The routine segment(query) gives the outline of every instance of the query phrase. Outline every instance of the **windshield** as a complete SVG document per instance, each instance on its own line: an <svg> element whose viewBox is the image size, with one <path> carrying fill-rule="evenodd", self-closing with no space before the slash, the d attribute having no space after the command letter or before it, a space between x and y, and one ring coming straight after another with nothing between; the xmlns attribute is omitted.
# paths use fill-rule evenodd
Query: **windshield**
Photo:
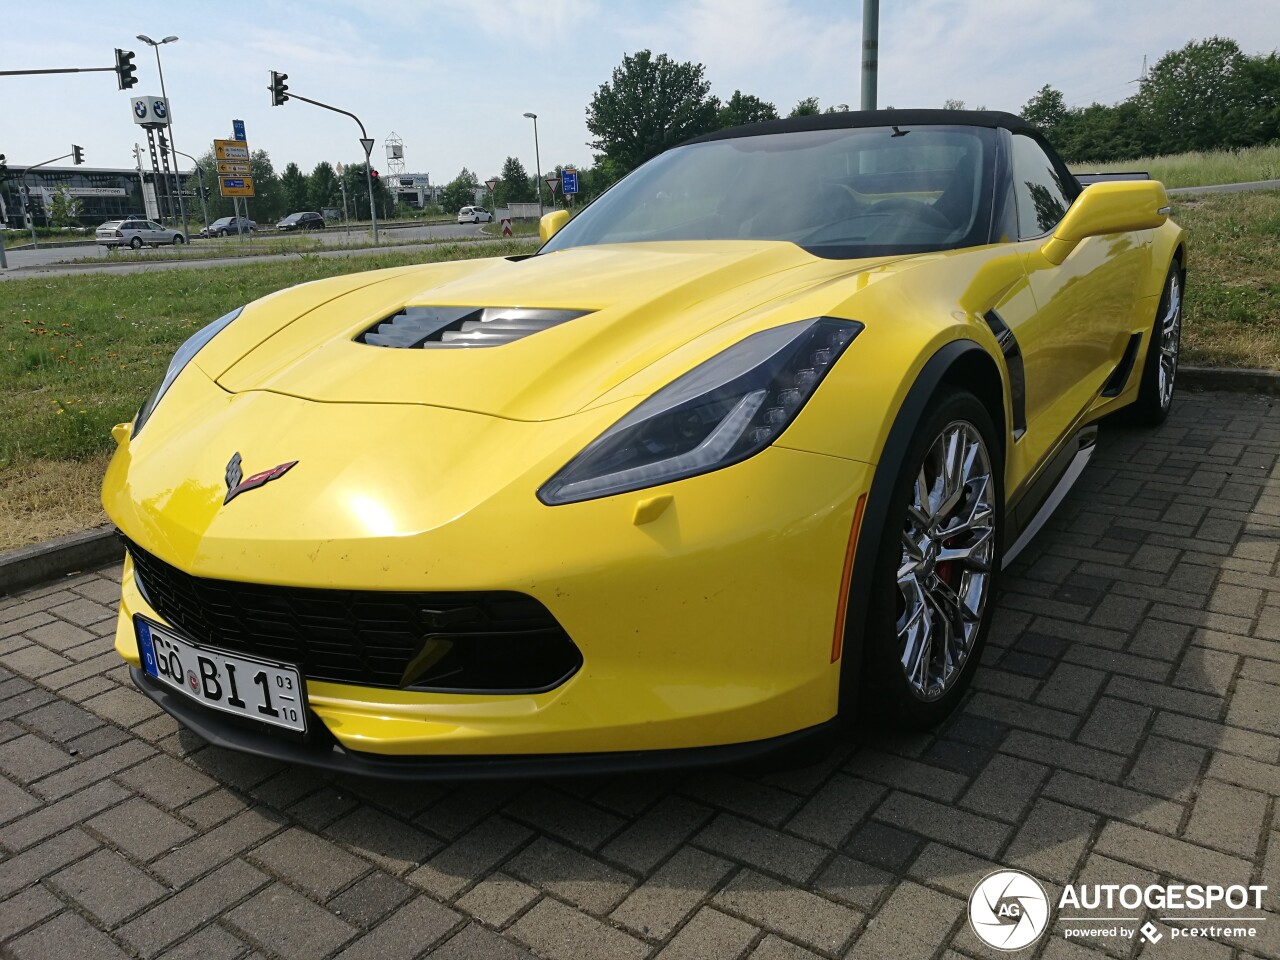
<svg viewBox="0 0 1280 960"><path fill-rule="evenodd" d="M776 240L793 242L822 257L844 258L944 250L988 242L996 135L994 129L960 126L918 126L904 129L881 127L808 131L733 138L693 144L668 151L634 171L564 227L539 252L596 244L682 240Z"/></svg>
<svg viewBox="0 0 1280 960"><path fill-rule="evenodd" d="M297 213L291 214L285 217L282 222L295 222L302 219L303 215L304 214Z"/></svg>

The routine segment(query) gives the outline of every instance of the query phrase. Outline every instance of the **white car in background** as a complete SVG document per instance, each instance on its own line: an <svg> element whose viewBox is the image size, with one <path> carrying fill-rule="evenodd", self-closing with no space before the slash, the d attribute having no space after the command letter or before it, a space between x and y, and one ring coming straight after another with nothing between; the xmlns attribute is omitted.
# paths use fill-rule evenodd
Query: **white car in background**
<svg viewBox="0 0 1280 960"><path fill-rule="evenodd" d="M186 243L186 238L181 231L167 228L153 221L135 219L131 220L105 222L98 227L95 236L97 242L111 249L120 246L127 245L136 250L147 244L157 248L162 244L177 246Z"/></svg>
<svg viewBox="0 0 1280 960"><path fill-rule="evenodd" d="M459 211L457 219L457 223L484 223L492 220L492 215L482 207L476 206L464 206Z"/></svg>

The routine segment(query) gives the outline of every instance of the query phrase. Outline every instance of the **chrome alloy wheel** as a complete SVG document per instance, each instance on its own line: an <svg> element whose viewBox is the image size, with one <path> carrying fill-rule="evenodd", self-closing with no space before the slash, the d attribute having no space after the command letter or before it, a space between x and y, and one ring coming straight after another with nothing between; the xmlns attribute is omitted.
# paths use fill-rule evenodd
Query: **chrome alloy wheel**
<svg viewBox="0 0 1280 960"><path fill-rule="evenodd" d="M902 668L915 697L929 702L943 696L960 674L974 646L989 597L995 546L994 483L989 455L980 432L968 421L954 421L945 427L928 450L914 483L907 507L897 581L900 594L896 627Z"/></svg>
<svg viewBox="0 0 1280 960"><path fill-rule="evenodd" d="M1159 367L1159 402L1162 410L1168 407L1172 399L1175 377L1177 372L1180 343L1181 310L1182 300L1182 278L1175 265L1175 269L1170 272L1165 292L1165 310L1159 321L1161 329Z"/></svg>

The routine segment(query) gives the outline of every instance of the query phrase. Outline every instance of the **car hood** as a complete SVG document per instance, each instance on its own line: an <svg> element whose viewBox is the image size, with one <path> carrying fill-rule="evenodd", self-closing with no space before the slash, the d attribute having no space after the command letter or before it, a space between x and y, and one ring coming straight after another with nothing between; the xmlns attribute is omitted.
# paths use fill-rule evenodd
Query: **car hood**
<svg viewBox="0 0 1280 960"><path fill-rule="evenodd" d="M630 244L576 248L531 258L464 261L371 275L359 289L336 292L320 283L312 294L281 295L250 307L229 330L260 329L263 334L248 350L217 350L219 335L200 364L228 392L263 390L321 402L426 404L520 420L545 420L566 416L601 402L649 392L654 386L636 375L686 344L743 315L763 316L762 327L795 319L795 299L886 263L893 258L837 261L820 259L789 243L737 241ZM377 345L357 339L406 309L439 308L440 315L466 307L549 311L572 318L494 346L451 349ZM828 308L846 297L830 294ZM825 312L816 304L809 317Z"/></svg>

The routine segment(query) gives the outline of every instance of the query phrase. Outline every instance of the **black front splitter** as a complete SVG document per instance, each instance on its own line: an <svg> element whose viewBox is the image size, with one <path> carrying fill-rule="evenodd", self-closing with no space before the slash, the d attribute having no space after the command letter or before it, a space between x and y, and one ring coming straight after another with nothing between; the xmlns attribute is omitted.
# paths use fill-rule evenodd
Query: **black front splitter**
<svg viewBox="0 0 1280 960"><path fill-rule="evenodd" d="M780 759L793 752L820 747L838 731L836 720L778 737L744 743L664 750L532 755L390 756L347 750L325 731L310 744L254 729L243 728L159 684L138 668L129 668L135 685L175 719L208 743L262 757L324 769L335 773L402 781L465 781L618 774L698 768Z"/></svg>

